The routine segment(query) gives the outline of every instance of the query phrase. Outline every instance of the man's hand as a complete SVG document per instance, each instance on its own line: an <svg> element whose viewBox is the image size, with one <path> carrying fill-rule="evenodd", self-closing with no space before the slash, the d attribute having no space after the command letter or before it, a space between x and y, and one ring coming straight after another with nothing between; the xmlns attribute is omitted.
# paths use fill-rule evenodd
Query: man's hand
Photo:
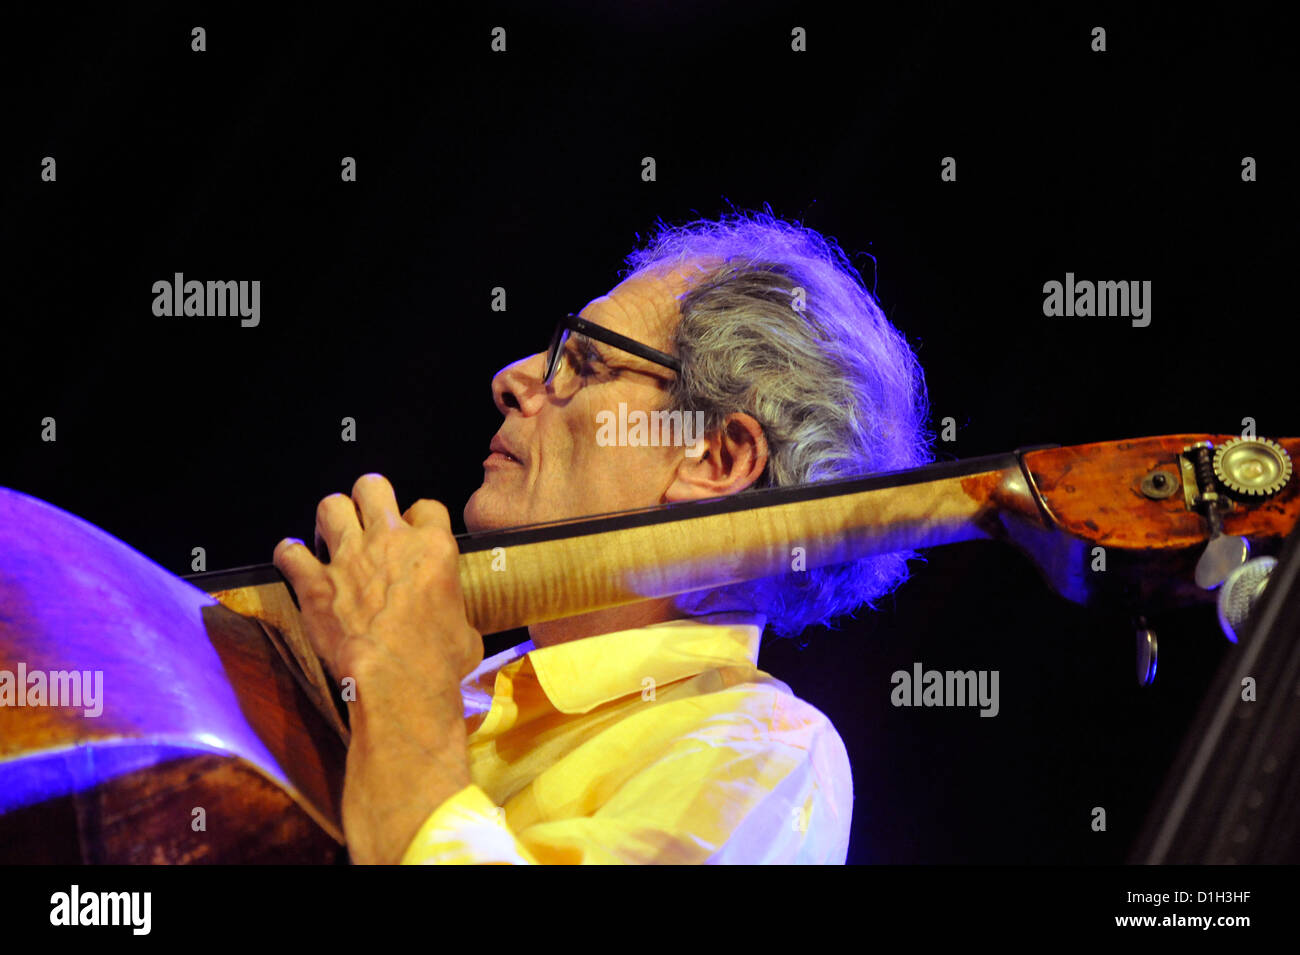
<svg viewBox="0 0 1300 955"><path fill-rule="evenodd" d="M483 660L483 640L467 621L458 572L458 552L447 509L436 501L420 500L400 517L391 483L378 474L367 474L355 483L351 499L339 493L324 498L318 506L316 532L329 548L330 564L322 565L301 541L286 538L277 545L273 559L298 596L305 632L335 679L343 686L353 679L356 698L348 703L352 737L347 760L342 809L345 835L353 862L396 863L432 810L470 783L460 683Z"/></svg>

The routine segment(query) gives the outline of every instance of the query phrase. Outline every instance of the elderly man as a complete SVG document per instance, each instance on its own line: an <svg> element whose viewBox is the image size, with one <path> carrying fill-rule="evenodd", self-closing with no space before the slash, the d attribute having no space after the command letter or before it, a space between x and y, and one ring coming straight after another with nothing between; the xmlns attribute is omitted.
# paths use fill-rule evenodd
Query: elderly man
<svg viewBox="0 0 1300 955"><path fill-rule="evenodd" d="M316 529L332 555L324 566L300 540L284 539L273 557L298 594L308 635L335 677L356 680L342 818L353 861L389 863L842 863L846 858L853 797L851 770L842 741L826 717L756 666L762 631L788 636L874 601L906 578L908 554L897 554L678 598L655 600L532 626L529 641L484 662L481 636L466 621L449 512L438 502L419 500L403 514L386 479L370 474L319 504ZM887 321L834 241L767 214L739 214L660 230L647 247L628 256L627 278L558 326L549 349L498 371L491 390L504 420L463 518L473 532L916 466L930 460L923 375L904 337ZM597 417L620 406L705 414L704 444L619 447L597 440Z"/></svg>

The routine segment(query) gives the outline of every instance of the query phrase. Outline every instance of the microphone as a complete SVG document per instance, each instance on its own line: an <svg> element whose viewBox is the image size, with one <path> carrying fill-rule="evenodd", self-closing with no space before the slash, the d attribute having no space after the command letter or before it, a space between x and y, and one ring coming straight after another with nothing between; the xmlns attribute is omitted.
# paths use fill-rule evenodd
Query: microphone
<svg viewBox="0 0 1300 955"><path fill-rule="evenodd" d="M1233 571L1224 582L1218 597L1218 619L1225 636L1233 643L1238 643L1238 631L1246 622L1252 609L1258 602L1278 562L1276 558L1266 556L1247 561Z"/></svg>

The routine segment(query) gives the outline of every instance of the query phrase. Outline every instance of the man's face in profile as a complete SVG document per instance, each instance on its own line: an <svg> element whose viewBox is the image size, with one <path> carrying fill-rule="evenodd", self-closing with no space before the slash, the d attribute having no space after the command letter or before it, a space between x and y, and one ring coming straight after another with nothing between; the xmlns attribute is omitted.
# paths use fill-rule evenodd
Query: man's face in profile
<svg viewBox="0 0 1300 955"><path fill-rule="evenodd" d="M673 371L604 344L571 334L550 388L543 385L545 355L539 352L499 371L491 382L496 405L506 418L493 442L496 450L484 464L484 481L465 506L464 517L469 531L479 531L655 505L678 496L677 473L686 457L684 447L635 447L601 446L597 441L599 411L618 413L620 401L628 411L664 409ZM630 277L580 310L581 317L661 351L671 352L671 337L679 316L676 298L690 287L686 273L676 271Z"/></svg>

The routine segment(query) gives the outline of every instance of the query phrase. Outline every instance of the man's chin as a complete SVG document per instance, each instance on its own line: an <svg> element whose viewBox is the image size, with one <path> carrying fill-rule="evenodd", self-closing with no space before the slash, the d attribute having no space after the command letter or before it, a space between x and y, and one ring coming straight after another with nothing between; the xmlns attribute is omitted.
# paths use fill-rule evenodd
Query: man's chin
<svg viewBox="0 0 1300 955"><path fill-rule="evenodd" d="M468 500L463 511L463 517L467 530L473 534L505 528L518 525L518 520L514 520L498 505L494 506L491 493L482 485Z"/></svg>

